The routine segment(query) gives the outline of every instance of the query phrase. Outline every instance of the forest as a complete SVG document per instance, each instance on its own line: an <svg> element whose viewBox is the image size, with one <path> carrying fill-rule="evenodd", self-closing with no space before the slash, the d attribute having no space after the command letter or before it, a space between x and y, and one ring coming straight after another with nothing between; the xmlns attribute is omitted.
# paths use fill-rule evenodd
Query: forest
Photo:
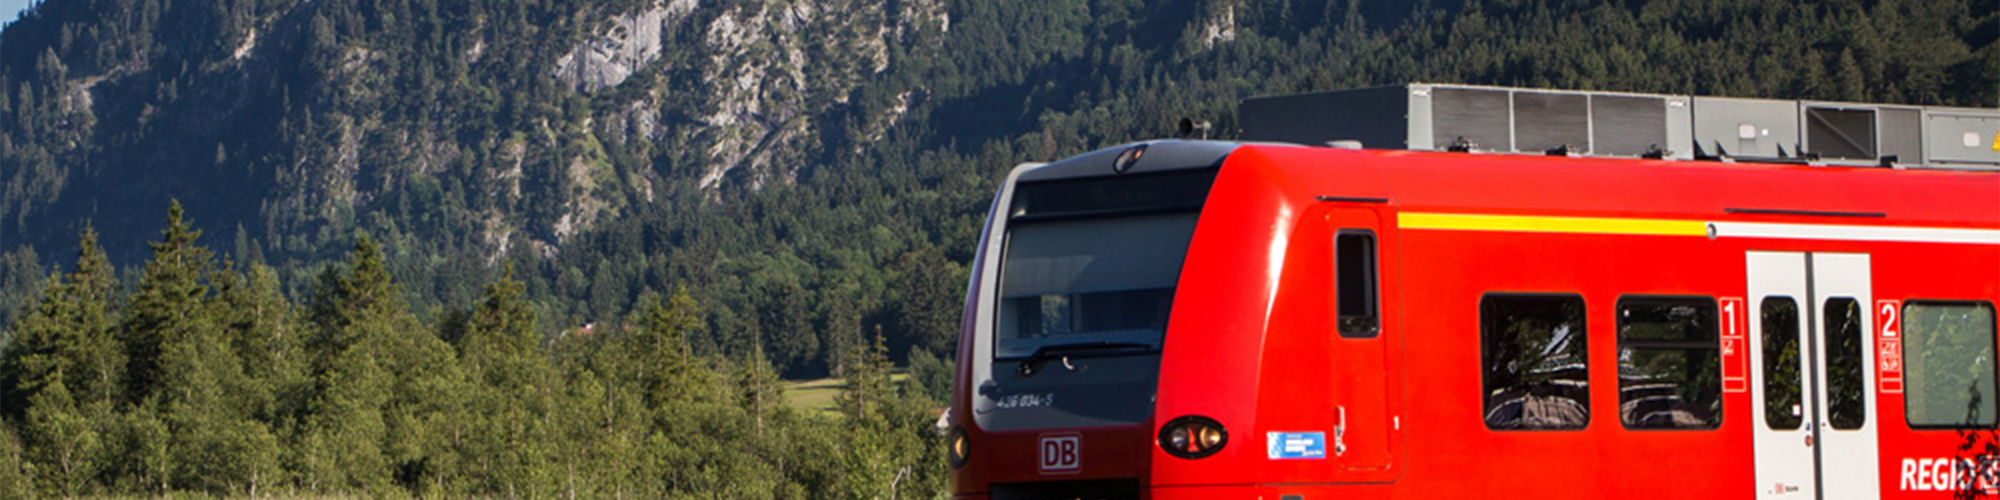
<svg viewBox="0 0 2000 500"><path fill-rule="evenodd" d="M0 32L0 423L0 498L198 492L232 497L288 492L386 496L875 498L938 495L945 469L929 425L948 389L967 272L994 186L1011 166L1169 134L1183 116L1214 121L1217 140L1234 138L1234 104L1250 96L1423 81L1594 90L2000 107L2000 3L1972 0L1432 0L1428 1L850 0L45 0ZM832 376L846 383L838 412L800 412L783 405L782 382Z"/></svg>
<svg viewBox="0 0 2000 500"><path fill-rule="evenodd" d="M0 439L0 496L20 498L189 491L231 496L355 494L367 496L583 498L837 498L928 497L941 490L943 471L930 398L898 389L881 339L852 348L844 386L830 415L788 407L775 368L757 351L738 362L695 355L686 340L702 327L700 306L683 290L642 304L613 332L573 331L545 339L538 335L538 316L509 267L478 296L429 326L413 316L377 243L361 236L344 261L324 267L301 303L284 298L271 268L216 257L174 202L134 288L124 295L94 231L86 227L72 271L50 277L40 300L13 322L8 356L0 364L6 427Z"/></svg>

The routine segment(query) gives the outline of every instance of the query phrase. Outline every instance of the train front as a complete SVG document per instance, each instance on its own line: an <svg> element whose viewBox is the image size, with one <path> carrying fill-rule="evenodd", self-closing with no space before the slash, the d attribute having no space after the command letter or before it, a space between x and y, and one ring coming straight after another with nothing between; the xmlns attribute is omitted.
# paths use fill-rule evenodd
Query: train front
<svg viewBox="0 0 2000 500"><path fill-rule="evenodd" d="M969 288L947 437L952 491L957 498L1028 499L1154 499L1157 454L1196 458L1214 453L1227 444L1226 430L1211 418L1187 415L1168 423L1155 413L1164 352L1202 349L1197 345L1169 346L1170 323L1188 304L1182 289L1183 265L1223 161L1238 145L1218 142L1160 141L1099 150L1051 164L1019 166L1010 174L993 204Z"/></svg>

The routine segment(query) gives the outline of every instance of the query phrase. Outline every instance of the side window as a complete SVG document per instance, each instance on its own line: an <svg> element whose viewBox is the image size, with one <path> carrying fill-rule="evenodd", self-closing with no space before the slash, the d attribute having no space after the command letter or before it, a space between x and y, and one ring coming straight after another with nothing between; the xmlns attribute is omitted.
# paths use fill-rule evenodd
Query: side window
<svg viewBox="0 0 2000 500"><path fill-rule="evenodd" d="M1761 351L1765 401L1765 419L1767 426L1774 430L1797 430L1803 422L1801 386L1799 339L1799 310L1797 301L1791 297L1773 296L1764 298L1761 303L1762 339Z"/></svg>
<svg viewBox="0 0 2000 500"><path fill-rule="evenodd" d="M1866 388L1862 347L1864 334L1868 330L1858 301L1851 298L1838 297L1829 299L1824 304L1823 315L1827 361L1827 408L1828 424L1836 430L1859 430L1866 422L1864 392Z"/></svg>
<svg viewBox="0 0 2000 500"><path fill-rule="evenodd" d="M1992 428L1996 422L1995 399L1995 313L1992 304L1981 302L1960 302L1910 301L1903 308L1904 359L1906 392L1906 419L1912 427L1953 428Z"/></svg>
<svg viewBox="0 0 2000 500"><path fill-rule="evenodd" d="M1481 299L1480 309L1484 412L1485 425L1494 430L1572 430L1585 428L1589 421L1589 403L1585 305L1581 296L1544 294L1487 294Z"/></svg>
<svg viewBox="0 0 2000 500"><path fill-rule="evenodd" d="M1379 331L1379 311L1376 249L1375 236L1372 231L1360 229L1346 229L1338 232L1336 238L1336 282L1338 331L1342 337L1363 338L1375 337Z"/></svg>
<svg viewBox="0 0 2000 500"><path fill-rule="evenodd" d="M1722 418L1717 304L1714 299L1706 297L1621 297L1617 306L1620 420L1629 429L1713 429L1718 427Z"/></svg>

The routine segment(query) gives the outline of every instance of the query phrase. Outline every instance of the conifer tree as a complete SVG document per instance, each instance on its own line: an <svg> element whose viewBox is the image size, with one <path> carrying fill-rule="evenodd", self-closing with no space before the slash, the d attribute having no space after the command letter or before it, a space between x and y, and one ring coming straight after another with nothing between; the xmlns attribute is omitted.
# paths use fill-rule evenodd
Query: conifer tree
<svg viewBox="0 0 2000 500"><path fill-rule="evenodd" d="M520 300L525 286L513 278L513 267L509 264L500 280L487 285L484 297L468 317L464 339L460 342L461 360L470 380L468 411L475 424L470 430L480 437L467 441L468 474L476 475L475 483L483 486L474 493L515 496L554 496L557 483L547 474L552 466L548 443L558 435L549 427L559 381L535 340L535 315L529 304Z"/></svg>
<svg viewBox="0 0 2000 500"><path fill-rule="evenodd" d="M373 324L391 291L376 288L387 286L386 272L382 270L378 247L364 236L355 244L345 273L329 265L320 275L311 300L311 335L308 341L312 384L297 459L301 485L308 491L325 492L349 491L384 492L390 484L389 465L383 449L388 433L383 411L391 398L391 375L383 365L385 342L373 337L382 330Z"/></svg>
<svg viewBox="0 0 2000 500"><path fill-rule="evenodd" d="M707 379L711 372L700 365L689 350L685 337L700 328L700 311L685 287L679 287L671 297L648 304L642 313L632 339L638 352L638 379L642 385L649 408L656 408L673 403L706 399L714 381Z"/></svg>
<svg viewBox="0 0 2000 500"><path fill-rule="evenodd" d="M291 305L280 292L276 272L267 266L250 264L247 270L219 272L215 280L220 310L217 314L233 348L241 358L244 378L243 387L232 396L249 416L276 428L303 409L302 392L305 386L305 354Z"/></svg>
<svg viewBox="0 0 2000 500"><path fill-rule="evenodd" d="M113 419L113 397L119 384L119 346L110 334L108 310L111 271L102 251L96 245L96 233L87 225L81 237L77 270L64 277L51 275L39 305L15 323L8 333L15 338L4 358L0 358L0 373L5 373L11 411L23 417L22 435L25 452L43 466L34 471L45 495L73 496L89 491L90 479L106 465L103 436Z"/></svg>
<svg viewBox="0 0 2000 500"><path fill-rule="evenodd" d="M867 345L859 345L852 348L848 369L840 375L846 380L843 390L836 398L836 406L844 416L857 425L867 425L881 421L880 411L896 396L895 387L891 380L891 364L888 357L887 341L878 328L874 341Z"/></svg>
<svg viewBox="0 0 2000 500"><path fill-rule="evenodd" d="M160 365L162 352L169 341L179 341L196 334L204 327L198 313L199 307L209 290L201 278L208 270L210 256L207 250L194 244L201 232L187 225L180 202L171 202L161 241L150 243L154 257L146 265L140 286L127 309L121 329L128 357L127 401L135 404L153 397L164 383Z"/></svg>
<svg viewBox="0 0 2000 500"><path fill-rule="evenodd" d="M753 437L760 438L765 436L767 427L778 425L774 421L787 409L782 382L761 349L752 349L748 361L737 367L736 387L738 395L738 404L753 420Z"/></svg>
<svg viewBox="0 0 2000 500"><path fill-rule="evenodd" d="M846 382L842 392L836 398L836 405L853 434L847 441L840 457L842 480L836 494L843 498L883 498L893 496L902 476L909 472L898 467L897 445L901 438L895 434L894 411L900 402L892 381L885 337L878 330L873 342L866 346L856 346L846 372L842 374Z"/></svg>
<svg viewBox="0 0 2000 500"><path fill-rule="evenodd" d="M224 493L254 491L261 479L272 475L276 439L265 424L251 419L240 397L247 386L240 359L218 320L227 316L226 305L214 301L210 278L218 275L210 251L196 242L201 233L186 223L179 202L171 203L161 241L152 244L153 259L148 262L123 323L134 381L129 385L131 405L151 410L134 415L155 414L165 429L165 443L140 443L142 449L166 449L166 465L147 467L146 475L167 488ZM148 438L160 438L156 433L139 435Z"/></svg>
<svg viewBox="0 0 2000 500"><path fill-rule="evenodd" d="M69 300L73 301L76 316L72 321L80 336L83 372L76 385L81 391L79 400L96 409L93 413L99 417L106 416L115 402L123 375L124 353L114 330L112 295L116 282L115 271L98 242L98 235L92 226L86 225L80 239L76 269L68 275Z"/></svg>

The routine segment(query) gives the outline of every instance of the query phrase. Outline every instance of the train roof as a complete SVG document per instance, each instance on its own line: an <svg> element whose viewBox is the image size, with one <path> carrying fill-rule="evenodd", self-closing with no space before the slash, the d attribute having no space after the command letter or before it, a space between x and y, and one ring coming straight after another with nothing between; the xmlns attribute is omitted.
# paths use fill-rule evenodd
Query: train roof
<svg viewBox="0 0 2000 500"><path fill-rule="evenodd" d="M1858 225L1906 225L1989 229L2000 227L2000 175L1986 172L1892 168L1564 157L1385 150L1357 150L1289 145L1247 144L1232 151L1229 162L1265 163L1283 173L1296 188L1327 199L1379 200L1405 211L1682 219L1793 220L1802 218Z"/></svg>

